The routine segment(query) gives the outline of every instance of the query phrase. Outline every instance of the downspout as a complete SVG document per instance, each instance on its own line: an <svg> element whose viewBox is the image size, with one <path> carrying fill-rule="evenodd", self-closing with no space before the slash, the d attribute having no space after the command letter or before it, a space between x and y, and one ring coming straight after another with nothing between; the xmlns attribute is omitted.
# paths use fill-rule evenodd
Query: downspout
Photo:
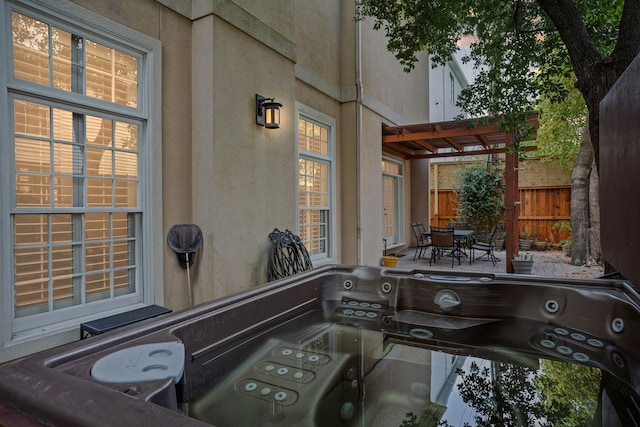
<svg viewBox="0 0 640 427"><path fill-rule="evenodd" d="M358 247L357 254L357 265L363 265L364 244L362 237L362 221L361 178L361 162L362 130L362 99L363 95L362 82L362 66L361 31L361 21L356 21L355 26L355 73L356 95L356 150L356 193L357 207L356 220Z"/></svg>

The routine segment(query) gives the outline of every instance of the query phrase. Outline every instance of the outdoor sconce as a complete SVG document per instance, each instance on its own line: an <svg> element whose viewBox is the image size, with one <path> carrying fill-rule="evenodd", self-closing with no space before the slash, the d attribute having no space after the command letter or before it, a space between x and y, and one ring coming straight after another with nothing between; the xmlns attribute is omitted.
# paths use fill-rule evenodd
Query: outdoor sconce
<svg viewBox="0 0 640 427"><path fill-rule="evenodd" d="M269 129L276 129L280 127L280 109L283 105L281 103L275 102L274 98L267 98L260 95L256 94L256 124L263 126Z"/></svg>

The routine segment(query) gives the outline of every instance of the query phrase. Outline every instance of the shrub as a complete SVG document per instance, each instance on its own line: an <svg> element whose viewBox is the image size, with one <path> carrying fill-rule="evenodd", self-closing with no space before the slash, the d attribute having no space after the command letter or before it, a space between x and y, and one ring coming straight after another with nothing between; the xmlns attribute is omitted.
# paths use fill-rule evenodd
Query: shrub
<svg viewBox="0 0 640 427"><path fill-rule="evenodd" d="M489 170L482 164L464 165L460 172L461 181L459 186L454 187L454 192L457 197L457 219L468 224L475 230L476 234L491 234L496 224L503 221L504 215L504 200L505 188L502 177L502 170L494 167Z"/></svg>

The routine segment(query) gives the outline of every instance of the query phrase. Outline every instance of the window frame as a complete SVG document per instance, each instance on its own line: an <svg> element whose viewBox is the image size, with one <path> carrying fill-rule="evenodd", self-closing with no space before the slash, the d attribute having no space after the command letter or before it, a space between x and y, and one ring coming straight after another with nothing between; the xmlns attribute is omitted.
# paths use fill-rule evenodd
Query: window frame
<svg viewBox="0 0 640 427"><path fill-rule="evenodd" d="M5 25L0 36L0 57L8 58L0 68L0 141L4 151L8 149L10 155L0 158L0 241L0 280L5 283L0 292L2 315L0 362L77 339L77 327L79 323L113 313L163 301L162 270L162 251L154 248L162 248L162 206L161 193L162 173L161 168L153 166L161 164L161 45L159 41L64 0L6 0L0 10L0 18ZM122 297L84 304L22 319L15 319L14 306L13 215L17 213L29 213L33 210L15 207L15 158L13 99L23 99L86 114L96 113L111 116L119 120L143 123L139 132L138 206L140 213L139 235L135 241L136 259L140 260L136 277L136 293ZM31 17L138 58L138 94L136 107L123 105L14 78L13 69L11 22L14 11ZM37 213L48 214L66 211L50 207L34 209ZM27 344L34 339L40 339L39 344ZM110 207L109 212L121 211L115 207Z"/></svg>
<svg viewBox="0 0 640 427"><path fill-rule="evenodd" d="M394 231L393 235L394 241L387 244L394 248L405 244L405 232L404 234L405 222L404 185L405 169L405 165L402 160L389 156L383 155L381 161L382 197L382 236L386 239L385 200L385 189L384 182L385 176L393 178L395 194L394 207ZM382 170L382 162L386 162L398 165L399 170L399 174L393 174Z"/></svg>
<svg viewBox="0 0 640 427"><path fill-rule="evenodd" d="M449 77L450 87L449 100L451 104L455 104L456 99L455 92L455 79L454 75L452 71L449 71Z"/></svg>
<svg viewBox="0 0 640 427"><path fill-rule="evenodd" d="M314 266L332 263L335 262L336 256L337 227L336 200L336 188L335 131L335 119L329 116L300 103L296 103L296 145L296 157L297 165L301 158L326 162L329 168L328 176L329 182L328 187L330 192L328 199L329 206L327 210L329 217L327 224L328 229L326 235L327 242L326 249L326 253L316 254L310 254L310 258ZM298 123L301 118L312 122L327 128L328 132L328 155L323 155L300 149L299 144L299 130ZM299 170L296 165L296 218L298 234L300 235L300 213L301 209L299 201L300 192L298 183L299 179Z"/></svg>

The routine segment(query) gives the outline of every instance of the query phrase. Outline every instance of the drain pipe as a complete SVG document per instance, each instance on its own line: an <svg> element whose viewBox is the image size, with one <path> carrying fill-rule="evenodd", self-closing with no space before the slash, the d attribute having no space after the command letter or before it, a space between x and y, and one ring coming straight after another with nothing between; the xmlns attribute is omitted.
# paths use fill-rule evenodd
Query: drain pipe
<svg viewBox="0 0 640 427"><path fill-rule="evenodd" d="M355 21L355 74L356 96L356 175L356 190L357 210L356 217L357 237L358 241L357 265L363 265L363 258L364 248L362 226L361 173L361 156L362 134L362 100L363 96L362 79L362 68L361 29L361 21Z"/></svg>

